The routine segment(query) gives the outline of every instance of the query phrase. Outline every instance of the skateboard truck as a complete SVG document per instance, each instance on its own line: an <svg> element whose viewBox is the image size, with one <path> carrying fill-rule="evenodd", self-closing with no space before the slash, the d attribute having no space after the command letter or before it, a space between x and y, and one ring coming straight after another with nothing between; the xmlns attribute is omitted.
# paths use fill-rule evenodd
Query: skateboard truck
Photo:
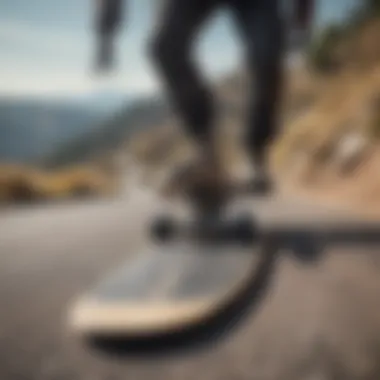
<svg viewBox="0 0 380 380"><path fill-rule="evenodd" d="M255 243L258 239L258 232L257 227L252 219L243 216L230 220L223 220L221 219L213 220L193 221L186 223L178 221L169 216L161 216L153 223L151 231L154 238L161 243L168 243L175 240L183 238L196 241L216 243L222 243L251 244Z"/></svg>
<svg viewBox="0 0 380 380"><path fill-rule="evenodd" d="M191 204L194 212L194 216L192 220L184 222L176 219L169 215L163 215L158 217L153 223L151 229L152 237L157 241L161 243L168 243L174 240L185 238L196 241L216 243L225 243L252 244L258 240L258 229L254 220L250 215L243 215L233 218L226 216L226 208L233 195L229 186L221 187L217 189L205 186L204 187L198 186L188 190L186 194L187 201Z"/></svg>

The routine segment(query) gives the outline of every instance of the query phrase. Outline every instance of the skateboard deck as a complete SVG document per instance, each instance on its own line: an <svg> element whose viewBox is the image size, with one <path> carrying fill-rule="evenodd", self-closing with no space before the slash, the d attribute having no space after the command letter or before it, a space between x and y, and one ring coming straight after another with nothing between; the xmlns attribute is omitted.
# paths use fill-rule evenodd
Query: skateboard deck
<svg viewBox="0 0 380 380"><path fill-rule="evenodd" d="M69 316L69 327L75 334L89 336L94 335L121 334L139 337L166 333L187 328L200 323L226 306L246 288L252 277L256 275L265 259L257 243L245 245L206 242L198 242L190 239L175 241L163 244L147 239L140 253L120 266L73 303ZM293 223L302 226L315 224L319 221L321 226L325 226L327 221L331 223L347 220L350 213L317 205L295 199L277 197L272 199L246 200L234 203L232 213L243 211L257 217L264 226L276 225L288 225L290 215Z"/></svg>
<svg viewBox="0 0 380 380"><path fill-rule="evenodd" d="M252 247L238 248L210 246L197 246L193 244L179 243L163 247L151 246L135 260L122 266L94 288L90 293L82 297L73 309L71 316L71 327L81 334L97 334L120 333L131 335L154 335L187 328L188 326L200 323L212 313L232 300L252 275L252 271L259 258L253 251Z"/></svg>

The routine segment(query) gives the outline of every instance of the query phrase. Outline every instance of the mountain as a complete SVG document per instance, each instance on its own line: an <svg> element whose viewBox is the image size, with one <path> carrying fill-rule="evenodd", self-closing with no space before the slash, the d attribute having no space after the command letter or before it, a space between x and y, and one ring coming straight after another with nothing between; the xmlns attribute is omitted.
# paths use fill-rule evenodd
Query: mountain
<svg viewBox="0 0 380 380"><path fill-rule="evenodd" d="M65 165L80 162L95 157L103 152L116 149L123 143L136 133L157 128L164 121L165 121L170 113L168 105L163 99L152 97L143 97L143 98L132 101L99 125L91 134L87 133L83 133L81 137L71 140L65 143L43 162L49 166Z"/></svg>
<svg viewBox="0 0 380 380"><path fill-rule="evenodd" d="M109 113L114 112L131 103L136 97L136 95L127 94L114 91L100 91L93 94L88 95L77 99L78 102L86 108L102 113Z"/></svg>
<svg viewBox="0 0 380 380"><path fill-rule="evenodd" d="M98 127L103 125L106 119L124 105L131 101L133 97L122 94L109 92L100 92L91 95L74 98L58 99L16 98L0 98L0 162L38 162L49 156L66 144L84 136L91 135Z"/></svg>
<svg viewBox="0 0 380 380"><path fill-rule="evenodd" d="M53 100L44 100L50 104L64 104L72 106L77 107L101 114L109 114L116 111L129 104L138 97L136 94L129 94L121 92L110 90L103 90L92 93L81 95L66 97L57 98Z"/></svg>
<svg viewBox="0 0 380 380"><path fill-rule="evenodd" d="M15 161L20 162L31 161L35 161L55 150L60 145L86 131L90 131L93 127L95 122L99 117L96 112L76 106L64 104L49 104L40 101L13 99L0 99L0 161Z"/></svg>

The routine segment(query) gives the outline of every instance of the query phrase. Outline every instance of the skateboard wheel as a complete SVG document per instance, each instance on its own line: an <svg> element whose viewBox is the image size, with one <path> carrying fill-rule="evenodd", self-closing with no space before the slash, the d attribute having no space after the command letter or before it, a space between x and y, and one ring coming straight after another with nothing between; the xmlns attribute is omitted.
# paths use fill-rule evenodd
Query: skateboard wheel
<svg viewBox="0 0 380 380"><path fill-rule="evenodd" d="M174 238L176 231L176 224L175 222L171 217L167 216L162 216L153 222L151 229L151 233L154 239L155 239L161 242L165 242L169 241Z"/></svg>
<svg viewBox="0 0 380 380"><path fill-rule="evenodd" d="M232 230L233 239L244 244L253 243L257 236L254 220L252 220L252 217L246 216L241 216L233 223Z"/></svg>

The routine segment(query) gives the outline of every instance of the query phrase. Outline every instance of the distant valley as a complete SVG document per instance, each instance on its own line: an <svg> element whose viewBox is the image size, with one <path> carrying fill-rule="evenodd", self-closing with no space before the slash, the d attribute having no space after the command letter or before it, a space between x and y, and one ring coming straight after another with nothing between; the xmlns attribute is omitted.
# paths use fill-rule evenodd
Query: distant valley
<svg viewBox="0 0 380 380"><path fill-rule="evenodd" d="M0 98L0 162L9 162L35 163L51 156L62 147L75 141L83 136L89 136L102 126L111 115L132 101L132 97L116 93L100 93L85 97L52 100L28 98Z"/></svg>

